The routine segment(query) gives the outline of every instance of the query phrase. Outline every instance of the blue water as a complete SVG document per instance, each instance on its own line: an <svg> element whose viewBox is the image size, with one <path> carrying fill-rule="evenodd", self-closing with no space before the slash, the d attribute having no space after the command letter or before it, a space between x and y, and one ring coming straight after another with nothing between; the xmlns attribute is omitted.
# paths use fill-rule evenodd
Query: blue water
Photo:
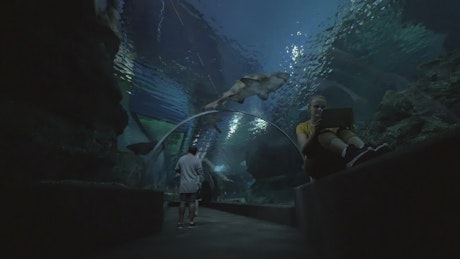
<svg viewBox="0 0 460 259"><path fill-rule="evenodd" d="M228 102L224 108L241 111L255 115L250 117L243 114L220 114L210 125L208 120L196 120L178 129L185 134L182 152L192 141L202 147L202 154L213 158L218 165L231 164L236 171L246 172L241 167L244 161L244 154L251 147L275 139L291 145L288 138L295 139L295 125L308 117L305 108L308 97L318 93L326 95L330 101L338 106L351 106L355 108L355 118L358 124L362 124L373 115L386 91L405 89L421 64L432 60L446 52L458 48L458 27L460 8L458 3L450 0L441 5L434 1L415 1L367 0L287 0L283 1L273 0L182 0L130 1L124 0L121 6L123 36L122 43L114 64L122 91L127 94L130 111L159 120L175 124L203 111L201 107L218 98L238 79L247 74L280 71L291 73L290 81L269 96L268 100L264 101L255 96L247 98L243 104ZM264 120L275 123L289 138L275 132Z"/></svg>

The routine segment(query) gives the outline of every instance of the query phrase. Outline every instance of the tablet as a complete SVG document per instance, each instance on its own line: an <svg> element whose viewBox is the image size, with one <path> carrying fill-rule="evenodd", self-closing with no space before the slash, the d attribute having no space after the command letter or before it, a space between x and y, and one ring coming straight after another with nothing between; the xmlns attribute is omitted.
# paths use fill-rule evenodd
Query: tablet
<svg viewBox="0 0 460 259"><path fill-rule="evenodd" d="M344 107L346 108L329 108L322 111L321 116L320 128L330 128L343 127L352 126L354 121L352 108L348 107Z"/></svg>

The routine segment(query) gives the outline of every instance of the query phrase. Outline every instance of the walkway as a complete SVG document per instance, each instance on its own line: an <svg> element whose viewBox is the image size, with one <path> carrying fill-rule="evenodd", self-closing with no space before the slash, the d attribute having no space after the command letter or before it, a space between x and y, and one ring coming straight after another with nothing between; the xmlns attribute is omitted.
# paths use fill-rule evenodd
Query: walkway
<svg viewBox="0 0 460 259"><path fill-rule="evenodd" d="M121 258L198 258L202 259L209 258L223 259L242 258L283 258L287 259L304 258L310 258L304 237L299 230L291 227L272 223L208 208L200 207L199 214L195 221L197 226L193 228L176 229L177 207L166 208L164 226L162 232L148 236L109 250L99 252L90 258L97 259L108 258L112 259Z"/></svg>

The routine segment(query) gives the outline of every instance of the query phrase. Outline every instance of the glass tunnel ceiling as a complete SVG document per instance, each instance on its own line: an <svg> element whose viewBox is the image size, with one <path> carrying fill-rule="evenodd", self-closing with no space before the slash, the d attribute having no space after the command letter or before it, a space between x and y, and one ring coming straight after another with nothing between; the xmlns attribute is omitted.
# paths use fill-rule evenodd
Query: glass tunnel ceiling
<svg viewBox="0 0 460 259"><path fill-rule="evenodd" d="M434 1L401 1L329 0L317 1L295 0L278 1L256 0L155 0L121 1L122 42L114 63L124 96L123 104L130 115L129 125L119 140L120 150L126 150L126 145L143 142L152 142L161 146L156 153L142 156L148 164L149 176L144 180L161 189L173 188L175 181L171 172L179 155L183 154L191 143L200 146L200 157L205 158L213 164L214 183L221 182L220 197L247 197L248 190L256 183L275 178L280 182L296 181L297 174L302 172L301 158L295 143L295 125L307 119L306 103L309 97L315 94L326 95L330 106L344 106L353 107L357 129L365 128L369 120L374 118L386 93L408 89L420 66L458 48L459 40L455 38L460 10L458 2L448 1L441 7ZM290 73L290 80L263 100L256 96L247 97L243 103L229 102L219 108L225 111L189 118L204 111L202 107L217 99L245 74L277 72ZM283 202L282 198L263 197L264 202ZM443 109L455 114L457 108L443 104ZM268 160L281 160L280 164L258 165ZM426 104L439 107L439 101L432 100ZM458 123L458 118L454 115L447 124ZM451 19L433 19L437 16Z"/></svg>

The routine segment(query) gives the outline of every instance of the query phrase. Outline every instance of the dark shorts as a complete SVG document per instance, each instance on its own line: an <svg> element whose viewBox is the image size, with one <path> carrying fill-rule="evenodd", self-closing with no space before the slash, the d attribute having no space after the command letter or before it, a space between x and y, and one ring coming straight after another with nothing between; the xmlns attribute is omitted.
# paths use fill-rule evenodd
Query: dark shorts
<svg viewBox="0 0 460 259"><path fill-rule="evenodd" d="M187 204L187 205L191 203L195 203L196 199L196 193L180 193L180 202L183 203Z"/></svg>

